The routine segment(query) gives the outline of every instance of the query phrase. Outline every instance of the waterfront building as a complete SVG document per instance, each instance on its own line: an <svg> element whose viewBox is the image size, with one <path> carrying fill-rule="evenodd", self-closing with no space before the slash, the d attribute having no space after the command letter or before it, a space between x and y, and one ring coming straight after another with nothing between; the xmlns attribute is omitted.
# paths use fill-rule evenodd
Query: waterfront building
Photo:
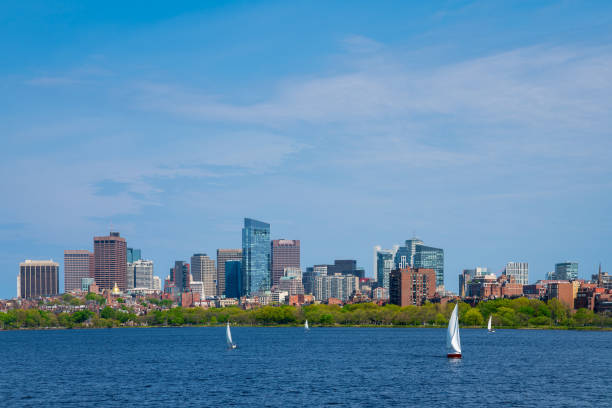
<svg viewBox="0 0 612 408"><path fill-rule="evenodd" d="M128 263L133 263L137 261L142 259L141 254L141 249L127 248L126 253L126 259Z"/></svg>
<svg viewBox="0 0 612 408"><path fill-rule="evenodd" d="M576 280L578 277L578 263L574 262L564 262L555 264L554 279L559 280Z"/></svg>
<svg viewBox="0 0 612 408"><path fill-rule="evenodd" d="M44 296L53 296L59 294L59 264L50 260L27 260L19 264L20 271L18 277L19 297L24 299L33 298Z"/></svg>
<svg viewBox="0 0 612 408"><path fill-rule="evenodd" d="M217 295L222 296L226 294L226 274L225 267L226 261L232 260L237 261L242 261L242 249L217 249Z"/></svg>
<svg viewBox="0 0 612 408"><path fill-rule="evenodd" d="M245 217L242 232L242 294L246 296L252 296L263 293L270 290L271 284L271 255L270 232L270 224Z"/></svg>
<svg viewBox="0 0 612 408"><path fill-rule="evenodd" d="M209 258L206 254L199 253L193 255L191 258L191 272L194 281L199 281L203 283L203 290L201 299L205 299L208 297L213 297L217 295L217 273L215 267L215 261Z"/></svg>
<svg viewBox="0 0 612 408"><path fill-rule="evenodd" d="M555 298L557 299L568 308L573 309L575 296L574 293L574 286L570 281L565 281L555 280L557 281L547 282L546 299L549 300Z"/></svg>
<svg viewBox="0 0 612 408"><path fill-rule="evenodd" d="M520 284L524 285L528 284L528 262L508 262L506 266L503 274L505 275L514 277L515 281Z"/></svg>
<svg viewBox="0 0 612 408"><path fill-rule="evenodd" d="M428 300L434 298L436 291L436 273L432 268L426 269L422 268L418 269L408 268L403 269L396 269L391 272L390 280L389 297L390 303L402 306L415 305L419 306L424 304Z"/></svg>
<svg viewBox="0 0 612 408"><path fill-rule="evenodd" d="M225 293L224 293L227 298L240 298L242 291L241 287L242 283L241 275L242 265L242 260L227 260L224 265L225 279Z"/></svg>
<svg viewBox="0 0 612 408"><path fill-rule="evenodd" d="M340 273L333 275L325 275L315 276L314 281L314 295L315 299L324 302L331 298L337 299L343 302L348 301L350 296L359 289L359 277L352 275L343 275Z"/></svg>
<svg viewBox="0 0 612 408"><path fill-rule="evenodd" d="M119 232L110 232L109 236L102 236L94 237L94 278L98 287L102 289L112 289L116 284L122 292L126 290L127 266L126 254L127 252L126 240L120 236Z"/></svg>
<svg viewBox="0 0 612 408"><path fill-rule="evenodd" d="M285 268L291 267L300 268L300 240L295 240L280 239L271 241L271 261L272 285L278 285L280 278L284 276L283 273Z"/></svg>
<svg viewBox="0 0 612 408"><path fill-rule="evenodd" d="M89 278L93 276L94 272L94 256L92 252L87 250L64 250L64 291L68 292L82 289L81 282L82 278Z"/></svg>

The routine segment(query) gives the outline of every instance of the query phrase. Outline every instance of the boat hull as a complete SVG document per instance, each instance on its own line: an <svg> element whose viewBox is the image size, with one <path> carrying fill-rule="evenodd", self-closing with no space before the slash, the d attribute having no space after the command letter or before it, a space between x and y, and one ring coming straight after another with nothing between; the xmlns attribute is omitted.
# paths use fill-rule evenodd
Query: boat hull
<svg viewBox="0 0 612 408"><path fill-rule="evenodd" d="M447 358L457 359L461 359L462 357L463 356L459 353L448 353L447 356Z"/></svg>

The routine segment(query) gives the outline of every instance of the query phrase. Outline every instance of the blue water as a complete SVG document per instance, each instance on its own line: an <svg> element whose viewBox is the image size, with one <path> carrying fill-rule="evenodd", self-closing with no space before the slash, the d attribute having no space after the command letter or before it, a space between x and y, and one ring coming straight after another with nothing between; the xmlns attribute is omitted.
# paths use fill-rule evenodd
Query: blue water
<svg viewBox="0 0 612 408"><path fill-rule="evenodd" d="M0 348L3 358L0 374L0 403L6 407L61 406L121 407L132 406L162 407L255 406L284 407L310 406L363 407L394 406L610 406L609 388L612 377L612 332L597 332L502 330L490 335L483 330L462 330L463 360L447 360L445 353L445 329L314 328L306 334L302 328L233 328L233 336L240 349L226 350L224 327L214 328L167 328L0 332Z"/></svg>

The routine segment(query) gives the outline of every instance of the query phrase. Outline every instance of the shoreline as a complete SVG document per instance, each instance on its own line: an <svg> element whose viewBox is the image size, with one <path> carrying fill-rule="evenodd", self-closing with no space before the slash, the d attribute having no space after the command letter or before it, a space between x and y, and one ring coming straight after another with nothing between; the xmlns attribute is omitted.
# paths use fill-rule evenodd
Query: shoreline
<svg viewBox="0 0 612 408"><path fill-rule="evenodd" d="M4 328L0 329L0 332L23 331L49 331L72 330L97 330L120 329L140 329L163 328L223 328L226 324L217 324L215 325L164 325L140 326L91 327L82 326L72 327L36 327ZM605 332L612 331L611 327L580 327L558 326L554 327L550 326L544 326L540 327L503 327L495 328L496 331L515 330L569 331L584 331ZM310 329L328 328L332 329L349 328L377 328L400 329L446 329L448 326L436 326L430 325L426 326L382 325L325 325L321 326L311 326ZM269 328L303 328L303 325L245 325L233 324L232 327ZM486 327L465 326L460 328L463 330L487 330Z"/></svg>

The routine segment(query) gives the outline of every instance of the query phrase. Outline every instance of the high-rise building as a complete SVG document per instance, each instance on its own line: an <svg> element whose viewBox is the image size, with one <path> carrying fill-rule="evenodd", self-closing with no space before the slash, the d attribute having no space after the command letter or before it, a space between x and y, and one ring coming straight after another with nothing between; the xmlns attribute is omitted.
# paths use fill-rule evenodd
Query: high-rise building
<svg viewBox="0 0 612 408"><path fill-rule="evenodd" d="M436 279L436 286L440 286L444 285L444 254L442 249L421 245L416 245L415 249L413 265L413 269L432 269L435 271Z"/></svg>
<svg viewBox="0 0 612 408"><path fill-rule="evenodd" d="M141 289L154 289L153 275L154 271L154 266L153 261L140 259L136 261L132 264L134 273L133 279L134 283L134 288Z"/></svg>
<svg viewBox="0 0 612 408"><path fill-rule="evenodd" d="M383 283L380 281L381 277L384 277L386 272L384 260L389 259L389 255L391 260L391 265L395 265L394 260L396 254L400 247L399 245L395 245L390 249L384 249L380 246L374 246L374 253L373 276L374 281L378 282L378 287L383 286ZM387 289L388 287L388 276L387 278Z"/></svg>
<svg viewBox="0 0 612 408"><path fill-rule="evenodd" d="M564 262L555 264L554 279L559 280L576 280L578 277L578 263L574 262Z"/></svg>
<svg viewBox="0 0 612 408"><path fill-rule="evenodd" d="M377 265L376 269L377 273L377 278L378 286L389 290L389 279L391 271L395 268L394 258L394 254L393 250L378 250L377 255Z"/></svg>
<svg viewBox="0 0 612 408"><path fill-rule="evenodd" d="M242 261L242 249L217 249L217 268L216 272L217 276L217 295L220 296L226 295L226 284L225 280L226 278L225 263L229 260L233 260Z"/></svg>
<svg viewBox="0 0 612 408"><path fill-rule="evenodd" d="M215 261L211 259L205 254L201 253L196 253L191 258L191 271L194 281L201 281L203 285L202 300L208 297L213 297L217 295L217 273L215 267Z"/></svg>
<svg viewBox="0 0 612 408"><path fill-rule="evenodd" d="M242 281L241 276L242 264L242 260L227 260L224 265L225 277L225 296L228 298L239 298L242 293L242 287L241 289Z"/></svg>
<svg viewBox="0 0 612 408"><path fill-rule="evenodd" d="M116 284L122 292L127 289L127 262L126 257L127 251L126 240L120 236L119 232L111 232L109 236L104 236L94 237L94 278L97 285L100 289L112 289Z"/></svg>
<svg viewBox="0 0 612 408"><path fill-rule="evenodd" d="M423 304L429 299L434 297L436 290L436 277L434 269L419 269L407 268L405 269L396 269L391 273L389 295L390 303L401 306L416 305L418 306Z"/></svg>
<svg viewBox="0 0 612 408"><path fill-rule="evenodd" d="M51 296L59 294L59 264L50 260L47 261L25 260L25 262L19 264L20 270L18 277L19 298L33 298L43 296Z"/></svg>
<svg viewBox="0 0 612 408"><path fill-rule="evenodd" d="M271 284L271 255L270 232L270 224L252 219L245 218L242 233L242 290L244 295L249 296L262 293L270 290Z"/></svg>
<svg viewBox="0 0 612 408"><path fill-rule="evenodd" d="M488 274L488 268L484 267L477 267L473 269L464 269L459 276L459 296L462 297L468 296L468 284L475 278L484 276Z"/></svg>
<svg viewBox="0 0 612 408"><path fill-rule="evenodd" d="M524 285L528 285L528 262L508 262L505 268L504 273L506 275L514 278L516 283Z"/></svg>
<svg viewBox="0 0 612 408"><path fill-rule="evenodd" d="M178 293L188 291L190 282L190 265L185 263L182 261L175 261L175 265L173 269L171 267L170 280L174 285Z"/></svg>
<svg viewBox="0 0 612 408"><path fill-rule="evenodd" d="M126 253L126 259L128 263L133 263L137 261L142 259L141 254L141 249L127 248Z"/></svg>
<svg viewBox="0 0 612 408"><path fill-rule="evenodd" d="M64 250L64 291L67 292L82 289L81 280L84 278L89 278L93 276L94 270L94 258L93 253L87 250Z"/></svg>
<svg viewBox="0 0 612 408"><path fill-rule="evenodd" d="M306 294L314 294L315 277L320 276L327 276L328 272L328 265L315 265L312 267L308 267L306 271L302 276L302 280L304 288Z"/></svg>
<svg viewBox="0 0 612 408"><path fill-rule="evenodd" d="M127 262L126 271L126 289L133 289L135 288L134 275L135 275L134 268L134 264L129 262Z"/></svg>
<svg viewBox="0 0 612 408"><path fill-rule="evenodd" d="M157 276L153 276L153 282L152 289L156 291L161 291L161 278Z"/></svg>
<svg viewBox="0 0 612 408"><path fill-rule="evenodd" d="M300 268L300 240L295 240L280 239L278 240L273 240L271 244L271 257L272 285L278 285L281 277L283 277L283 272L286 267L293 267Z"/></svg>
<svg viewBox="0 0 612 408"><path fill-rule="evenodd" d="M405 245L398 248L394 255L394 268L401 269L411 268L422 269L434 269L436 276L436 286L440 286L444 285L444 254L442 249L427 246L419 239L413 238L405 241Z"/></svg>

